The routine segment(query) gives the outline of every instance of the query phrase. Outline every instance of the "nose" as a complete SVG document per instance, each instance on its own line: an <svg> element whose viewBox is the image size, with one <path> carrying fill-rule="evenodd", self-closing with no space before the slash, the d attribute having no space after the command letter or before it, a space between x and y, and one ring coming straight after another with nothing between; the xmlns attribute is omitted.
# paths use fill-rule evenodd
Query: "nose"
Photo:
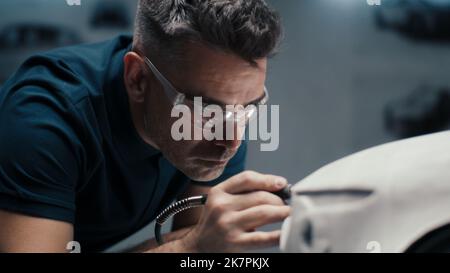
<svg viewBox="0 0 450 273"><path fill-rule="evenodd" d="M233 140L229 140L223 139L225 140L215 140L215 145L219 146L224 147L228 150L237 150L241 144L242 140L235 139Z"/></svg>
<svg viewBox="0 0 450 273"><path fill-rule="evenodd" d="M232 125L225 122L224 125L223 136L222 140L215 140L215 144L226 148L230 150L237 150L241 144L245 130L246 127L245 124L241 124L238 122L234 122Z"/></svg>

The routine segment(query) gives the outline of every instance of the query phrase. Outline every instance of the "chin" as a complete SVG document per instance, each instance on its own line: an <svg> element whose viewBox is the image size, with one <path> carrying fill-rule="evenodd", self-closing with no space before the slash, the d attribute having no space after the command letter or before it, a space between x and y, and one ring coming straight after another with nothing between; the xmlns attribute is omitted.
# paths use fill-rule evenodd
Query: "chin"
<svg viewBox="0 0 450 273"><path fill-rule="evenodd" d="M200 182L208 182L218 178L223 173L224 169L224 167L220 167L212 168L211 167L207 168L202 166L203 167L186 168L188 169L182 172L192 180Z"/></svg>

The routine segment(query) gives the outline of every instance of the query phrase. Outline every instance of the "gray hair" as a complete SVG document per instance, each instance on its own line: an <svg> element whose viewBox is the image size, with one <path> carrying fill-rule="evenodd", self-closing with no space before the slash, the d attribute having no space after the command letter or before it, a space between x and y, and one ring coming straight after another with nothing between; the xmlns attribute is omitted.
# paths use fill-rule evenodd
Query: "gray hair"
<svg viewBox="0 0 450 273"><path fill-rule="evenodd" d="M275 54L281 39L282 31L279 15L262 0L139 0L135 25L134 46L151 53L160 55L169 58L182 55L182 49L184 44L189 41L204 43L211 47L227 52L233 53L254 65L255 60L271 56Z"/></svg>

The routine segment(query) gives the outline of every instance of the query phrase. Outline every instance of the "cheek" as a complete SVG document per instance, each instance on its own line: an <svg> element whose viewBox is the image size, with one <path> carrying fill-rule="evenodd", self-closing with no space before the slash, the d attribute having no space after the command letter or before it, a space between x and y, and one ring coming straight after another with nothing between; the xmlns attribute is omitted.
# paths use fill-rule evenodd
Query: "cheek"
<svg viewBox="0 0 450 273"><path fill-rule="evenodd" d="M158 89L154 88L156 90L149 92L148 99L148 107L151 107L151 112L155 113L155 116L162 120L167 121L170 119L170 115L172 110L172 105L165 95L163 90Z"/></svg>
<svg viewBox="0 0 450 273"><path fill-rule="evenodd" d="M153 116L152 121L155 130L155 134L159 135L159 138L172 139L171 134L171 130L172 126L176 119L171 117L171 107L163 101L161 100L155 103L151 103L151 107L150 111L152 116Z"/></svg>
<svg viewBox="0 0 450 273"><path fill-rule="evenodd" d="M199 155L204 148L204 146L201 141L193 141L195 140L187 141L177 141L173 140L173 138L169 136L169 148L172 152L172 154L178 155L180 159L185 160Z"/></svg>

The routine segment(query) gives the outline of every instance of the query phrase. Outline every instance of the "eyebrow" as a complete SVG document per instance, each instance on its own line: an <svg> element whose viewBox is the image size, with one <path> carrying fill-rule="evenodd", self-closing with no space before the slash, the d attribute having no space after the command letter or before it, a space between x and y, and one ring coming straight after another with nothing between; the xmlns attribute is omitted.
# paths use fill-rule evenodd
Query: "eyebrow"
<svg viewBox="0 0 450 273"><path fill-rule="evenodd" d="M192 100L195 98L193 97L201 97L203 102L204 103L209 104L213 104L218 105L223 107L229 104L227 104L214 99L199 95L190 95L193 94L199 94L203 93L198 91L199 90L194 90L190 89L192 90L186 90L182 92L186 95L186 97ZM260 97L243 105L245 107L257 103L263 99L265 95L265 93L263 93Z"/></svg>
<svg viewBox="0 0 450 273"><path fill-rule="evenodd" d="M211 104L215 104L221 106L226 106L227 104L211 98L200 95L190 95L193 94L201 94L202 92L191 90L185 90L187 91L183 91L183 92L186 96L187 97L192 100L196 97L201 97L203 102L204 103Z"/></svg>

